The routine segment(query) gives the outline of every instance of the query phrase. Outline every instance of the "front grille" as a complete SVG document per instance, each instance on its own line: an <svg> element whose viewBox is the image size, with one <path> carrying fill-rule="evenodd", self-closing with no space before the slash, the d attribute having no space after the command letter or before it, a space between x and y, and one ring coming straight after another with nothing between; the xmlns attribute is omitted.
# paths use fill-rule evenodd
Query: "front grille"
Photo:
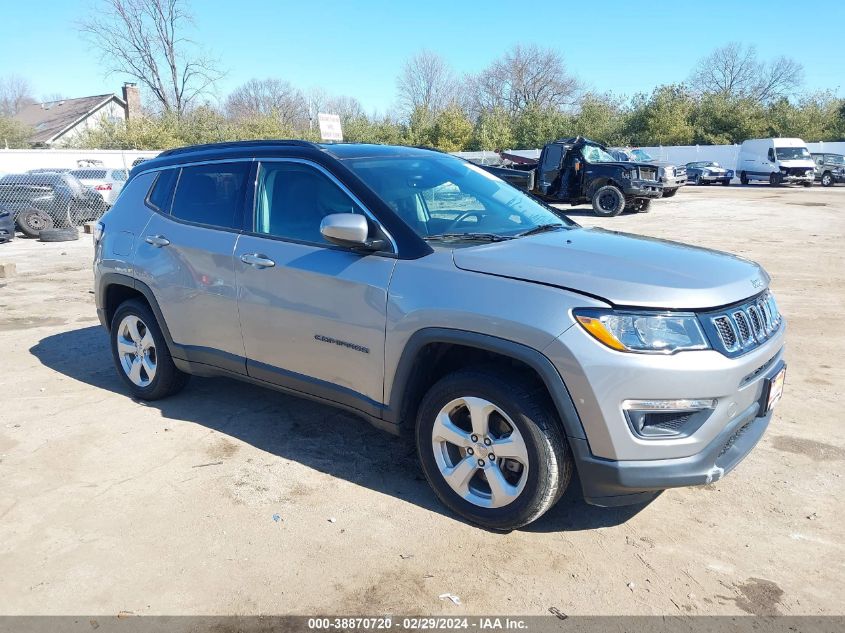
<svg viewBox="0 0 845 633"><path fill-rule="evenodd" d="M715 347L731 356L742 354L762 344L778 331L782 323L782 319L772 295L768 292L735 306L717 312L704 315L703 321Z"/></svg>
<svg viewBox="0 0 845 633"><path fill-rule="evenodd" d="M675 170L675 174L676 178L685 177L686 175L686 168L684 167L676 167Z"/></svg>
<svg viewBox="0 0 845 633"><path fill-rule="evenodd" d="M651 181L657 181L658 177L657 168L641 166L639 168L640 178L644 180Z"/></svg>

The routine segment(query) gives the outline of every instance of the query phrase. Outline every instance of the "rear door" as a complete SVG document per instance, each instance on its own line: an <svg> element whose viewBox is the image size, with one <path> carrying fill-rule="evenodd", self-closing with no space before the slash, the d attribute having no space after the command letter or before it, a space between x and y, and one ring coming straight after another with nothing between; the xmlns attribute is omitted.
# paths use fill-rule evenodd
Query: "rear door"
<svg viewBox="0 0 845 633"><path fill-rule="evenodd" d="M320 235L320 221L329 213L357 213L369 217L372 236L379 227L357 199L325 169L307 161L290 159L265 162L259 165L253 231L240 237L234 257L241 324L249 375L272 383L314 394L376 415L383 400L384 346L388 287L396 258L359 252L329 244Z"/></svg>
<svg viewBox="0 0 845 633"><path fill-rule="evenodd" d="M148 198L148 205L158 206L140 239L135 262L139 279L150 287L157 299L178 353L189 360L208 364L243 373L245 365L243 345L238 317L233 252L243 224L243 210L249 189L247 185L252 168L252 162L230 162L222 161L162 171ZM170 196L167 190L175 185L175 192Z"/></svg>

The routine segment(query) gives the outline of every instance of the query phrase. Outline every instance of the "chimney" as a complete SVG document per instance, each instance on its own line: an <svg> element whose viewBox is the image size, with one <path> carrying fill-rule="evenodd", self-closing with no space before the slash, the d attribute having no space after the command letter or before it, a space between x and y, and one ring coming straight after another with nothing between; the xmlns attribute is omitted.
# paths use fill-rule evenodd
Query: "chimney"
<svg viewBox="0 0 845 633"><path fill-rule="evenodd" d="M122 91L123 99L126 105L125 118L128 120L138 118L141 113L141 104L139 88L136 83L130 82L126 82L123 86Z"/></svg>

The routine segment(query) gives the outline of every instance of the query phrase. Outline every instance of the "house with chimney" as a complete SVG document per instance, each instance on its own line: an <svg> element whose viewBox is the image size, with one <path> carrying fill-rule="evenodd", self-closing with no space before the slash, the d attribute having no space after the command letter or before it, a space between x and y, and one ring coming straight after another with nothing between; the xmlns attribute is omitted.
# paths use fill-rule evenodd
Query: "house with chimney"
<svg viewBox="0 0 845 633"><path fill-rule="evenodd" d="M140 93L136 83L125 83L122 89L122 97L112 94L107 94L40 103L32 103L25 106L15 115L16 119L34 131L29 141L33 148L60 147L68 145L84 131L100 126L104 121L111 122L125 121L140 115L141 110Z"/></svg>

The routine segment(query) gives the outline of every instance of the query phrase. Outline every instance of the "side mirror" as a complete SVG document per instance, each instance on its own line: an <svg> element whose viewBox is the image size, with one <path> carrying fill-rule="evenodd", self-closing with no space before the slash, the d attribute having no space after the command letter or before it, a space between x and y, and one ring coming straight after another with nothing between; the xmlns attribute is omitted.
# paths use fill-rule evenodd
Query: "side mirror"
<svg viewBox="0 0 845 633"><path fill-rule="evenodd" d="M320 225L320 233L328 241L334 244L355 248L361 248L369 250L380 250L386 247L384 240L369 240L369 226L367 220L363 215L351 213L334 213L324 217Z"/></svg>

